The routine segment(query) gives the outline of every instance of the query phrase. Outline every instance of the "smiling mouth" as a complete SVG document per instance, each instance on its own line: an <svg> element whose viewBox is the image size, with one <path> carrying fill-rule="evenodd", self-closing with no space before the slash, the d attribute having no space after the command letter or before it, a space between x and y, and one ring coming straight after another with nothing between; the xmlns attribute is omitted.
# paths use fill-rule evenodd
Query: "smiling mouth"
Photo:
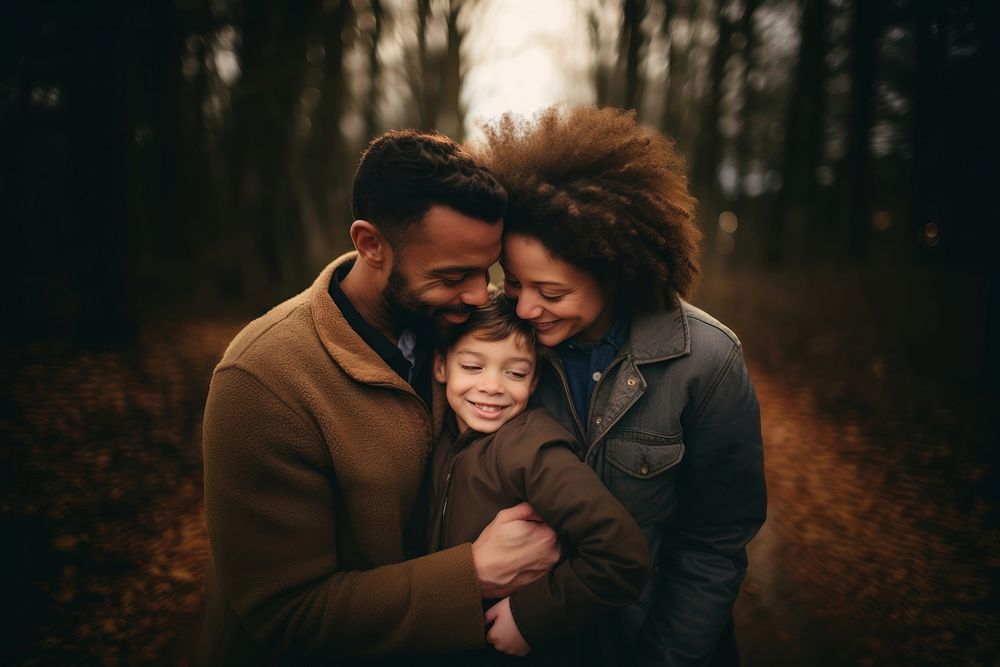
<svg viewBox="0 0 1000 667"><path fill-rule="evenodd" d="M441 313L440 316L447 321L456 324L460 324L465 322L469 316L469 312L463 312L447 311Z"/></svg>
<svg viewBox="0 0 1000 667"><path fill-rule="evenodd" d="M495 414L499 413L508 406L487 404L470 401L468 402L479 410L486 413Z"/></svg>
<svg viewBox="0 0 1000 667"><path fill-rule="evenodd" d="M543 322L532 322L532 326L539 331L546 331L551 329L557 325L562 321L560 320L553 320L555 321Z"/></svg>

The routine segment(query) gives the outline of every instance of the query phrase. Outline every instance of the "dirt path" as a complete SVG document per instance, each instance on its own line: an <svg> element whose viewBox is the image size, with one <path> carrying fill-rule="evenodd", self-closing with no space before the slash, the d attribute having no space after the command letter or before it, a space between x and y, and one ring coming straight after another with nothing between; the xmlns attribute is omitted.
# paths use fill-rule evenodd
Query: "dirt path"
<svg viewBox="0 0 1000 667"><path fill-rule="evenodd" d="M873 446L854 424L841 422L817 410L808 390L796 390L759 371L754 375L762 407L769 496L769 519L750 549L750 572L736 610L740 639L746 665L996 664L1000 659L1000 623L997 616L997 589L1000 560L998 530L989 526L989 508L979 505L964 513L956 507L954 491L943 486L921 462L907 458L906 440Z"/></svg>

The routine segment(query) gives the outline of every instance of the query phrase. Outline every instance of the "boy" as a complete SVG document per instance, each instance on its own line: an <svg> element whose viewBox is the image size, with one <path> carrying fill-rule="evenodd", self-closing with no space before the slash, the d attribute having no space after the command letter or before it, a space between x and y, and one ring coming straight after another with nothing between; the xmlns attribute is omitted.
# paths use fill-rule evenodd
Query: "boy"
<svg viewBox="0 0 1000 667"><path fill-rule="evenodd" d="M596 622L603 609L627 605L637 598L648 580L650 561L646 540L632 517L573 451L573 437L541 409L527 410L528 400L537 383L535 329L515 315L513 302L498 293L453 331L447 351L435 355L434 379L446 385L446 396L452 411L431 460L430 550L434 551L474 540L498 511L528 500L542 520L554 528L571 550L550 573L487 609L488 641L499 652L522 657L546 642L576 634Z"/></svg>

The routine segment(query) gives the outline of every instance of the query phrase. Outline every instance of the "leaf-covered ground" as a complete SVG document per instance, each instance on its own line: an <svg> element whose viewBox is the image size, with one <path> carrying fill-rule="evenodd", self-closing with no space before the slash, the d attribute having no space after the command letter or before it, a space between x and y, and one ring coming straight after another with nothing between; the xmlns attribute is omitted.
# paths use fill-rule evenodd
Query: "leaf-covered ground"
<svg viewBox="0 0 1000 667"><path fill-rule="evenodd" d="M113 665L185 664L199 628L202 570L208 547L201 504L200 420L211 369L240 325L229 323L170 325L148 331L132 354L84 352L54 345L36 346L5 358L0 435L4 444L0 459L3 478L2 519L6 538L4 634L0 661L27 664L90 664Z"/></svg>

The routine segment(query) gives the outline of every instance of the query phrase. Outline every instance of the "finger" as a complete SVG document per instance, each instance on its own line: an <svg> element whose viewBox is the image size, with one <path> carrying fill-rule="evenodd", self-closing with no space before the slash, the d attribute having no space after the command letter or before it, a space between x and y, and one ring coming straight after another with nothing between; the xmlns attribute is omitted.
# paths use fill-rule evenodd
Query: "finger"
<svg viewBox="0 0 1000 667"><path fill-rule="evenodd" d="M531 504L526 501L514 506L498 512L497 518L503 517L501 521L506 522L518 520L535 521L541 521L541 517L537 514Z"/></svg>
<svg viewBox="0 0 1000 667"><path fill-rule="evenodd" d="M497 605L494 605L487 609L484 617L486 624L492 623L496 620L498 613Z"/></svg>

